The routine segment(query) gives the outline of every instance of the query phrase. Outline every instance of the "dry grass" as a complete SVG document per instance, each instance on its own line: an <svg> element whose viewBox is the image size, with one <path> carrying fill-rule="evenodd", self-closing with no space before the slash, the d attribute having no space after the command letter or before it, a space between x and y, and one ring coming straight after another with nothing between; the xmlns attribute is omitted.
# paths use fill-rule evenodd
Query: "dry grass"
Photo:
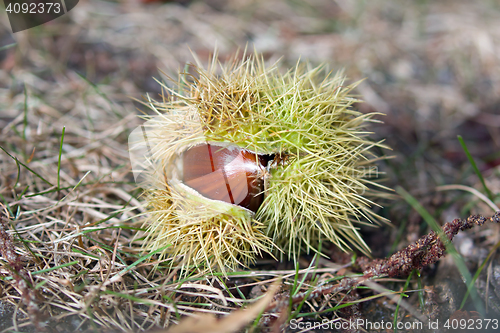
<svg viewBox="0 0 500 333"><path fill-rule="evenodd" d="M227 280L215 274L179 280L177 272L166 269L167 264L141 253L142 198L130 172L126 137L141 121L131 98L160 91L152 76L160 77L156 67L173 74L192 58L189 47L201 61L206 61L216 42L222 59L250 42L272 62L283 55L284 67L294 65L299 57L315 63L325 62L334 69L344 67L351 80L367 78L357 91L367 103L358 105L362 112L377 111L385 113L384 124L374 126L374 139L386 138L395 158L379 165L388 177L386 185L406 187L440 223L478 212L489 215L493 205L499 205L500 118L498 111L500 87L499 6L493 1L398 2L384 1L218 1L143 5L135 1L83 1L68 15L38 28L11 36L5 15L0 18L0 47L16 41L17 46L0 50L0 177L0 200L2 212L9 216L8 229L44 321L52 331L138 331L167 326L195 313L223 314L249 304L280 276L282 280L282 293L294 295L320 284L336 283L350 268L350 257L325 244L323 251L333 259L301 257L298 274L292 264L263 257L252 269L232 273ZM445 263L438 265L436 283L433 271L423 271L423 279L410 278L406 289L415 291L404 309L396 305L397 297L388 302L386 296L405 289L403 280L381 279L369 288L322 296L295 304L285 320L276 313L266 312L255 326L265 331L295 316L317 322L359 316L376 320L432 315L448 318L458 307L442 301L444 296L461 303L464 292L452 293L457 269ZM488 225L456 237L456 247L472 274L484 263L476 284L480 297L489 296L486 308L492 316L500 316L499 285L491 273L500 267L494 253L500 239L499 226ZM394 228L361 230L375 257L384 257L410 243L428 230L421 217L400 197L377 213L393 221ZM3 257L0 330L9 331L34 331L22 293L7 262ZM491 196L487 193L455 136L460 133L478 164ZM463 185L484 195L466 194ZM420 309L420 300L427 302L427 310ZM436 191L437 185L456 185L449 187ZM341 309L346 304L364 306ZM384 310L375 314L375 305Z"/></svg>

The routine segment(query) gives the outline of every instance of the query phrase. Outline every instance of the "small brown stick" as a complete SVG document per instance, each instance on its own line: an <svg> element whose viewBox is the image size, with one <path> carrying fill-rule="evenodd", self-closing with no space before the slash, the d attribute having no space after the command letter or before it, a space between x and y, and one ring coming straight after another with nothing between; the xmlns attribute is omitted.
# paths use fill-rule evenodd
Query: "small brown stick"
<svg viewBox="0 0 500 333"><path fill-rule="evenodd" d="M416 242L397 252L387 259L378 259L369 261L365 258L360 258L357 262L359 266L363 269L364 277L368 278L384 276L395 277L408 275L413 269L421 269L438 261L444 254L446 250L445 244L441 240L436 232L432 231L430 233L422 237ZM488 221L500 223L500 211L493 216L486 218L480 215L473 215L465 219L456 219L445 224L442 229L447 238L451 241L458 232L472 228L475 225L481 226Z"/></svg>
<svg viewBox="0 0 500 333"><path fill-rule="evenodd" d="M42 331L45 326L43 322L42 317L38 303L36 292L33 288L33 282L23 266L19 255L15 252L15 248L13 242L12 237L7 233L5 223L3 218L0 214L0 252L2 256L7 262L6 267L12 274L13 284L20 294L22 302L26 305L32 323L34 324L38 331Z"/></svg>
<svg viewBox="0 0 500 333"><path fill-rule="evenodd" d="M305 299L312 299L324 295L346 291L357 286L367 280L382 276L395 277L408 275L413 269L421 269L436 262L445 254L446 250L445 244L441 240L436 232L432 231L430 233L422 237L414 243L395 253L388 258L371 260L365 257L358 258L356 262L363 271L363 275L356 277L345 277L337 285L327 284L319 286L311 292L303 292L293 296L291 300L293 304L302 302ZM487 218L480 215L473 215L465 219L456 219L445 224L442 229L447 238L451 241L458 232L472 228L475 225L481 226L488 221L496 223L500 223L500 210L492 216ZM268 306L267 311L273 312L280 308L286 303L290 302L289 298L279 299Z"/></svg>

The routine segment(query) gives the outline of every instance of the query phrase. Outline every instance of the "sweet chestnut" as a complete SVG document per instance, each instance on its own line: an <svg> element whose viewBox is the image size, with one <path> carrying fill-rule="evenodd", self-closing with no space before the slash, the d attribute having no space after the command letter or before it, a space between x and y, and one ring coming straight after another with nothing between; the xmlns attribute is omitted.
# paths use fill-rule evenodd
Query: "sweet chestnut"
<svg viewBox="0 0 500 333"><path fill-rule="evenodd" d="M202 195L210 199L223 201L243 207L256 212L264 200L264 181L263 177L269 158L265 155L260 155L235 145L219 146L213 143L204 143L191 147L182 153L183 171L183 183L197 191Z"/></svg>

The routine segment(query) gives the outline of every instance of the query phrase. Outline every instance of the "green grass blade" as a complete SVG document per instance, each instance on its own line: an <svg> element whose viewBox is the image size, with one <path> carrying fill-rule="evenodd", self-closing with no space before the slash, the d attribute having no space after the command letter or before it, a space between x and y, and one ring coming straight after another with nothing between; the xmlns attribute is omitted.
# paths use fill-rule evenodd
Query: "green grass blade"
<svg viewBox="0 0 500 333"><path fill-rule="evenodd" d="M294 281L292 289L291 296L293 296L298 293L298 282L299 268L299 264L297 260L295 263L295 270Z"/></svg>
<svg viewBox="0 0 500 333"><path fill-rule="evenodd" d="M79 263L79 261L74 261L67 263L57 266L45 269L38 271L32 272L31 275L37 275L49 272L57 269L66 267L74 265Z"/></svg>
<svg viewBox="0 0 500 333"><path fill-rule="evenodd" d="M232 293L224 281L218 277L216 277L217 281L223 286L225 291L227 292L230 297L235 298L236 298Z"/></svg>
<svg viewBox="0 0 500 333"><path fill-rule="evenodd" d="M491 250L486 258L476 272L469 285L467 289L467 291L463 299L459 309L461 310L465 304L466 301L469 295L469 290L473 288L475 282L486 265L487 262L489 261L493 254L495 254L497 249L500 247L500 242L498 242Z"/></svg>
<svg viewBox="0 0 500 333"><path fill-rule="evenodd" d="M81 74L77 72L74 72L92 87L96 93L106 100L106 101L109 105L111 112L120 119L124 118L121 114L116 111L113 105L113 103L99 87L99 86L90 81L88 78Z"/></svg>
<svg viewBox="0 0 500 333"><path fill-rule="evenodd" d="M465 278L466 284L470 288L469 291L477 311L484 315L485 313L484 307L475 288L471 283L472 279L470 272L468 270L462 257L456 250L453 244L444 233L441 228L435 220L430 214L414 197L401 187L398 186L395 191L404 198L422 217L432 229L436 232L446 248L447 253L451 255L461 275Z"/></svg>
<svg viewBox="0 0 500 333"><path fill-rule="evenodd" d="M178 321L181 320L181 317L177 308L176 304L173 299L166 295L164 295L163 298L167 299L172 305L174 308L174 310L176 318Z"/></svg>
<svg viewBox="0 0 500 333"><path fill-rule="evenodd" d="M39 178L46 183L51 186L55 186L53 184L48 181L40 175L23 163L21 162L15 157L9 153L6 149L1 146L0 145L0 149L6 153L8 155L14 160L21 164L24 167Z"/></svg>
<svg viewBox="0 0 500 333"><path fill-rule="evenodd" d="M486 185L483 177L477 166L466 145L463 139L459 134L457 137L468 159L476 174L479 178L489 199L494 202L494 196Z"/></svg>
<svg viewBox="0 0 500 333"><path fill-rule="evenodd" d="M13 223L10 223L10 226L14 231L19 241L20 240L23 244L23 245L31 254L36 263L39 264L41 263L34 251L32 250L30 245L28 241L27 241L20 235L18 231L15 227Z"/></svg>
<svg viewBox="0 0 500 333"><path fill-rule="evenodd" d="M118 273L119 274L123 274L130 270L136 266L140 263L146 260L152 256L160 252L171 246L169 244L154 251L142 257L141 257L133 263L128 266Z"/></svg>
<svg viewBox="0 0 500 333"><path fill-rule="evenodd" d="M5 45L1 47L0 46L0 51L3 51L16 46L18 44L16 43L12 43L10 44Z"/></svg>
<svg viewBox="0 0 500 333"><path fill-rule="evenodd" d="M400 305L400 301L401 301L403 297L401 294L401 296L397 303L394 315L393 328L394 326L394 333L396 333L398 332L397 327L397 321ZM414 269L409 275L407 279L403 288L402 293L405 293L408 287L411 280L412 276L415 271Z"/></svg>
<svg viewBox="0 0 500 333"><path fill-rule="evenodd" d="M9 212L11 216L15 216L15 215L12 210L9 204L3 195L0 192L0 198L5 206Z"/></svg>
<svg viewBox="0 0 500 333"><path fill-rule="evenodd" d="M422 311L424 311L425 305L425 303L423 291L422 280L420 271L417 271L417 275L418 291L418 295L420 307Z"/></svg>

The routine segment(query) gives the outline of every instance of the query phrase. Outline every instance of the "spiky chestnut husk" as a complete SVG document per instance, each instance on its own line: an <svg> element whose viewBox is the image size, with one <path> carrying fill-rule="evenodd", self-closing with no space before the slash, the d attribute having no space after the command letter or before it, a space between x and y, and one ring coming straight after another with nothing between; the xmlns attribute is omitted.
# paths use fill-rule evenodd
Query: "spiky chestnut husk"
<svg viewBox="0 0 500 333"><path fill-rule="evenodd" d="M262 232L265 226L254 218L254 213L242 207L204 197L194 190L182 183L182 153L190 148L206 141L197 110L172 98L169 102L160 102L150 101L149 107L157 112L157 116L147 117L148 121L142 126L133 131L129 138L129 147L136 180L144 189L149 212L146 222L147 231L144 247L147 252L160 251L160 258L170 258L172 266L180 264L182 274L187 274L194 268L202 272L218 267L223 273L233 270L239 265L247 266L255 261L256 256L264 252L270 252L274 246L269 238ZM224 146L228 143L216 143Z"/></svg>
<svg viewBox="0 0 500 333"><path fill-rule="evenodd" d="M345 77L340 72L333 76L322 67L309 69L303 64L284 74L279 73L276 66L266 67L262 58L256 54L241 60L233 59L222 65L214 58L207 71L200 66L193 66L195 73L190 80L183 76L176 91L163 85L170 95L159 102L150 101L149 106L159 113L153 123L153 161L161 161L160 170L173 170L163 185L165 190L147 191L152 215L149 221L148 250L153 251L167 244L173 244L165 253L185 254L185 265L192 264L203 267L233 268L237 265L251 263L260 252L279 253L295 259L301 251L316 251L319 242L327 240L346 250L352 244L364 252L369 251L352 222L381 220L370 208L375 204L362 194L370 192L368 185L381 186L369 180L370 166L376 157L369 150L374 146L384 146L368 139L365 127L375 114L363 114L350 108L358 100L352 97L351 92L355 85L344 86ZM255 215L244 208L201 197L176 179L175 157L201 141L232 143L256 153L274 156L264 177L266 186L264 202ZM199 207L193 212L182 207Z"/></svg>
<svg viewBox="0 0 500 333"><path fill-rule="evenodd" d="M181 262L182 268L182 273L188 273L188 268L195 268L201 271L207 269L211 270L216 266L224 273L235 269L237 265L247 266L255 261L256 255L263 251L268 252L272 245L268 237L264 236L262 230L264 226L259 222L253 219L250 212L225 203L200 200L196 193L191 193L190 190L167 186L166 190L160 190L150 191L147 198L150 204L151 215L149 233L148 250L154 251L170 244L162 255L171 255L173 259L172 263Z"/></svg>

